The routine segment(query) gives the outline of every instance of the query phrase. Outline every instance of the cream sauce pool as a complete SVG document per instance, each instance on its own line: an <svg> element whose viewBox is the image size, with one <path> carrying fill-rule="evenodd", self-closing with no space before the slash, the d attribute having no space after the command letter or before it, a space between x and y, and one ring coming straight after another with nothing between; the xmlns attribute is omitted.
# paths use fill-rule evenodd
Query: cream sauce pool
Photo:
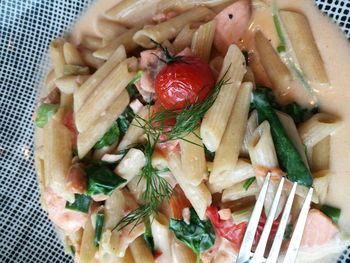
<svg viewBox="0 0 350 263"><path fill-rule="evenodd" d="M322 56L329 79L332 87L318 91L322 111L332 113L338 116L342 119L342 126L331 137L331 153L330 168L333 173L330 184L329 191L326 202L342 209L339 225L343 232L350 234L350 76L349 72L350 60L350 47L348 42L344 35L331 20L320 12L311 0L278 0L278 4L279 8L299 11L305 14L309 19L313 33ZM91 8L87 12L77 23L71 35L72 40L78 44L83 34L92 35L98 35L95 28L98 18L102 16L103 12L107 10L121 0L98 0L96 4ZM254 30L261 27L265 33L275 44L277 40L272 21L271 10L262 8L261 11L253 13L252 23L249 30Z"/></svg>

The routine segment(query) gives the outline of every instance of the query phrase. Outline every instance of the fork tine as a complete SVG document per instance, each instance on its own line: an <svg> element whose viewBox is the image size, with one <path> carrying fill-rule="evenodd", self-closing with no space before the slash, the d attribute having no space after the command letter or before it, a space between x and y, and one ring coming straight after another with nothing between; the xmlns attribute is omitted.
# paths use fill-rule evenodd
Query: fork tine
<svg viewBox="0 0 350 263"><path fill-rule="evenodd" d="M313 192L313 188L310 188L306 197L300 213L290 242L289 245L285 258L283 262L286 263L294 263L296 259L301 241L306 221L312 197Z"/></svg>
<svg viewBox="0 0 350 263"><path fill-rule="evenodd" d="M267 192L270 179L272 173L268 173L266 177L255 205L251 216L245 233L237 259L236 263L243 263L249 260L252 255L251 250L254 241L255 233L257 229L261 213L263 208L265 197Z"/></svg>
<svg viewBox="0 0 350 263"><path fill-rule="evenodd" d="M278 257L283 239L284 237L284 233L287 225L293 202L296 191L297 185L297 183L294 183L292 188L290 192L284 209L282 215L277 232L276 233L269 255L267 259L266 263L273 263L277 262Z"/></svg>
<svg viewBox="0 0 350 263"><path fill-rule="evenodd" d="M262 233L258 244L251 262L254 263L254 262L258 263L262 262L263 259L264 261L264 254L270 233L273 223L274 219L278 206L282 193L285 180L285 179L286 178L282 177L279 184L272 204Z"/></svg>

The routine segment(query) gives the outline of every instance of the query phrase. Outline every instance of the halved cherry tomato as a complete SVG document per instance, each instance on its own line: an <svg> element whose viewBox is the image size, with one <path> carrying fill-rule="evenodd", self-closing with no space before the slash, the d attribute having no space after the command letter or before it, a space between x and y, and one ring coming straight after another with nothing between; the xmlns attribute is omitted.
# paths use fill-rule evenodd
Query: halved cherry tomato
<svg viewBox="0 0 350 263"><path fill-rule="evenodd" d="M208 64L200 58L192 56L184 56L164 66L157 75L155 81L155 90L157 97L157 99L165 109L179 109L184 107L189 104L193 104L197 97L199 102L203 101L215 84L215 79Z"/></svg>

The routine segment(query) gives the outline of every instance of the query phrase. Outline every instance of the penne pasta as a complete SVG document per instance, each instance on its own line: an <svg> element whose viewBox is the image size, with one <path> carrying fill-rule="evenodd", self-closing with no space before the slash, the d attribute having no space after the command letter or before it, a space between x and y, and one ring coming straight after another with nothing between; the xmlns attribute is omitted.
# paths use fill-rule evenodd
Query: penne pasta
<svg viewBox="0 0 350 263"><path fill-rule="evenodd" d="M89 49L82 47L80 49L81 55L84 61L84 63L90 67L97 69L98 69L103 65L105 61L101 59L97 58L93 56L93 51L92 51Z"/></svg>
<svg viewBox="0 0 350 263"><path fill-rule="evenodd" d="M167 263L172 262L172 258L171 243L173 237L168 225L168 220L163 214L159 213L152 219L151 229L155 247L158 250L162 252L160 256L158 257L157 258L157 262L162 263Z"/></svg>
<svg viewBox="0 0 350 263"><path fill-rule="evenodd" d="M73 95L71 94L61 93L60 98L60 104L61 108L66 110L69 109L69 110L73 108Z"/></svg>
<svg viewBox="0 0 350 263"><path fill-rule="evenodd" d="M258 194L260 189L259 188L258 184L254 181L247 190L243 187L245 182L242 182L234 185L224 190L222 196L222 202L234 201L239 199L251 196L254 196Z"/></svg>
<svg viewBox="0 0 350 263"><path fill-rule="evenodd" d="M213 18L214 14L212 11L204 7L198 7L198 8L188 11L157 25L147 27L135 33L133 39L135 42L143 47L150 48L154 47L155 45L150 39L161 43L166 40L169 40L175 37L181 30L185 26L194 22L206 20Z"/></svg>
<svg viewBox="0 0 350 263"><path fill-rule="evenodd" d="M79 52L76 47L72 44L68 42L66 42L63 46L63 51L64 57L66 64L77 65L84 66L85 64Z"/></svg>
<svg viewBox="0 0 350 263"><path fill-rule="evenodd" d="M315 145L312 149L312 153L311 163L312 171L316 171L315 172L329 169L330 155L330 136L327 136Z"/></svg>
<svg viewBox="0 0 350 263"><path fill-rule="evenodd" d="M302 70L305 75L310 82L318 87L325 88L329 87L330 85L324 65L323 61L316 43L311 29L307 17L303 14L298 12L281 10L280 15L284 27L287 33L295 54Z"/></svg>
<svg viewBox="0 0 350 263"><path fill-rule="evenodd" d="M215 152L218 148L220 143L230 116L238 90L241 84L241 81L246 71L245 60L243 55L236 45L231 45L225 57L221 71L218 79L229 82L223 85L214 103L204 116L200 129L200 134L204 144L210 152Z"/></svg>
<svg viewBox="0 0 350 263"><path fill-rule="evenodd" d="M116 189L109 198L105 201L105 205L104 214L105 214L104 227L105 230L108 229L112 230L117 224L123 216L123 212L122 209L125 205L125 199L122 191L118 189Z"/></svg>
<svg viewBox="0 0 350 263"><path fill-rule="evenodd" d="M301 138L303 143L307 149L310 149L329 135L333 133L341 124L339 120L334 116L329 114L323 113L319 113L314 115L308 120L300 125L298 129Z"/></svg>
<svg viewBox="0 0 350 263"><path fill-rule="evenodd" d="M246 129L251 97L252 87L252 83L247 82L242 84L239 89L238 94L233 107L224 133L219 146L216 152L213 164L213 169L210 175L209 182L211 183L217 180L223 181L230 176L236 165Z"/></svg>
<svg viewBox="0 0 350 263"><path fill-rule="evenodd" d="M121 92L125 89L128 84L132 79L134 75L135 69L137 65L137 59L133 57L125 60L121 63L114 69L106 77L93 92L86 101L76 113L75 118L76 126L78 131L81 132L85 131L93 125L101 115L119 96Z"/></svg>
<svg viewBox="0 0 350 263"><path fill-rule="evenodd" d="M96 27L97 32L102 36L103 40L110 40L119 36L127 31L128 29L124 26L114 21L109 20L104 18L99 18L101 19L98 19Z"/></svg>
<svg viewBox="0 0 350 263"><path fill-rule="evenodd" d="M263 34L260 30L255 35L255 45L258 53L259 59L270 80L275 91L279 94L283 94L288 92L287 90L290 85L292 78L291 74L288 68L282 61L267 38Z"/></svg>
<svg viewBox="0 0 350 263"><path fill-rule="evenodd" d="M243 78L242 82L251 82L253 85L253 89L254 91L256 87L255 82L254 72L252 71L251 67L247 66L247 71Z"/></svg>
<svg viewBox="0 0 350 263"><path fill-rule="evenodd" d="M206 162L204 148L202 141L199 137L199 130L198 130L191 133L184 137L184 140L180 140L179 142L181 154L181 163L185 173L186 177L187 183L195 185L199 185L207 174L206 169Z"/></svg>
<svg viewBox="0 0 350 263"><path fill-rule="evenodd" d="M67 75L69 76L64 76L59 78L55 80L55 83L58 89L63 93L68 94L72 94L77 91L80 87L87 79L91 77L90 75Z"/></svg>
<svg viewBox="0 0 350 263"><path fill-rule="evenodd" d="M190 47L195 29L191 28L191 26L186 24L178 34L172 44L173 44L174 52L176 54L180 52L186 48L186 47Z"/></svg>
<svg viewBox="0 0 350 263"><path fill-rule="evenodd" d="M62 118L64 113L62 108L55 115L54 117L50 118L44 127L44 152L45 150L44 159L45 181L45 188L49 187L57 194L61 196L68 201L73 202L74 200L74 195L67 190L66 182L69 168L71 163L72 156L71 149L71 136L70 132L62 123Z"/></svg>
<svg viewBox="0 0 350 263"><path fill-rule="evenodd" d="M220 56L216 56L218 57L213 58L210 62L209 64L212 71L215 77L219 76L221 68L222 68L223 60L224 59Z"/></svg>
<svg viewBox="0 0 350 263"><path fill-rule="evenodd" d="M98 37L85 35L85 36L82 37L81 42L80 44L84 47L91 50L95 50L99 49L103 47L103 39Z"/></svg>
<svg viewBox="0 0 350 263"><path fill-rule="evenodd" d="M128 182L127 186L129 190L131 195L134 197L138 204L144 204L144 199L143 201L142 196L144 192L146 189L146 180L144 177L136 176Z"/></svg>
<svg viewBox="0 0 350 263"><path fill-rule="evenodd" d="M95 246L93 242L95 234L95 233L90 217L87 221L85 225L81 243L80 254L80 262L85 263L91 263L93 260L98 249Z"/></svg>
<svg viewBox="0 0 350 263"><path fill-rule="evenodd" d="M63 52L64 39L56 39L52 41L49 48L51 60L52 62L56 78L58 78L64 75L64 65L66 64Z"/></svg>
<svg viewBox="0 0 350 263"><path fill-rule="evenodd" d="M242 146L240 152L240 156L245 157L249 157L248 144L251 137L255 130L258 126L258 117L257 112L255 109L250 115L250 116L247 122L247 125L243 141Z"/></svg>
<svg viewBox="0 0 350 263"><path fill-rule="evenodd" d="M139 237L132 242L129 247L135 263L153 263L154 261L152 253L151 254L150 250L145 243L142 237Z"/></svg>
<svg viewBox="0 0 350 263"><path fill-rule="evenodd" d="M94 57L106 60L110 58L110 56L114 53L116 49L122 45L125 47L126 52L129 52L137 48L137 44L133 41L133 37L136 32L140 29L139 27L135 27L128 30L124 33L120 35L116 38L109 41L107 45L96 50L93 54Z"/></svg>
<svg viewBox="0 0 350 263"><path fill-rule="evenodd" d="M120 95L106 111L104 115L99 117L95 125L93 125L89 128L83 132L78 134L77 143L78 154L80 158L83 158L103 135L108 131L112 124L124 110L127 106L129 102L129 96L127 91L123 91Z"/></svg>
<svg viewBox="0 0 350 263"><path fill-rule="evenodd" d="M74 94L74 110L76 114L78 111L92 93L96 90L98 85L109 75L111 71L117 67L122 61L126 59L126 53L124 47L120 46L104 64L85 82L83 84Z"/></svg>
<svg viewBox="0 0 350 263"><path fill-rule="evenodd" d="M208 61L210 57L213 43L216 25L216 24L215 20L213 20L209 22L200 26L196 31L193 36L191 47L193 54L201 58L206 61Z"/></svg>
<svg viewBox="0 0 350 263"><path fill-rule="evenodd" d="M177 263L184 263L182 262L191 263L195 263L196 261L196 257L192 250L181 242L180 242L175 238L173 238L171 242L172 261L170 262Z"/></svg>
<svg viewBox="0 0 350 263"><path fill-rule="evenodd" d="M222 192L222 190L230 187L236 184L255 176L255 173L253 168L250 162L244 159L238 159L237 163L235 166L234 170L228 175L224 178L220 177L215 181L209 181L208 187L212 194L213 193Z"/></svg>

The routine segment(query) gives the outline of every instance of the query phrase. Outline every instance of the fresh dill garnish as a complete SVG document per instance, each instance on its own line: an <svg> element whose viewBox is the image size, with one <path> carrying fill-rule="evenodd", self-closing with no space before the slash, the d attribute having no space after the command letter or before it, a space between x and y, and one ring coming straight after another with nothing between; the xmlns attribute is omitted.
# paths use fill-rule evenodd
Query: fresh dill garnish
<svg viewBox="0 0 350 263"><path fill-rule="evenodd" d="M153 139L147 133L147 141L145 145L144 153L146 158L146 163L140 174L140 181L143 177L146 182L146 187L144 193L142 194L142 198L145 202L145 205L141 206L135 210L132 211L121 219L118 223L114 229L120 230L132 223L134 227L143 222L150 219L149 218L152 214L157 213L157 209L160 204L165 200L169 200L172 193L172 189L168 182L163 178L159 176L160 171L153 167L152 162L152 157L158 138Z"/></svg>
<svg viewBox="0 0 350 263"><path fill-rule="evenodd" d="M195 132L199 127L202 119L207 111L208 111L215 101L223 85L227 85L230 80L225 80L226 72L224 75L216 84L208 96L201 102L199 100L199 93L193 103L188 103L185 107L181 108L162 109L158 111L149 113L149 118L146 119L136 114L135 119L138 127L144 129L146 134L150 135L153 139L157 138L161 135L165 135L158 142L162 143L173 140L186 140L185 138L188 134L192 133L198 136ZM175 119L175 125L170 121ZM194 143L189 141L187 142Z"/></svg>

